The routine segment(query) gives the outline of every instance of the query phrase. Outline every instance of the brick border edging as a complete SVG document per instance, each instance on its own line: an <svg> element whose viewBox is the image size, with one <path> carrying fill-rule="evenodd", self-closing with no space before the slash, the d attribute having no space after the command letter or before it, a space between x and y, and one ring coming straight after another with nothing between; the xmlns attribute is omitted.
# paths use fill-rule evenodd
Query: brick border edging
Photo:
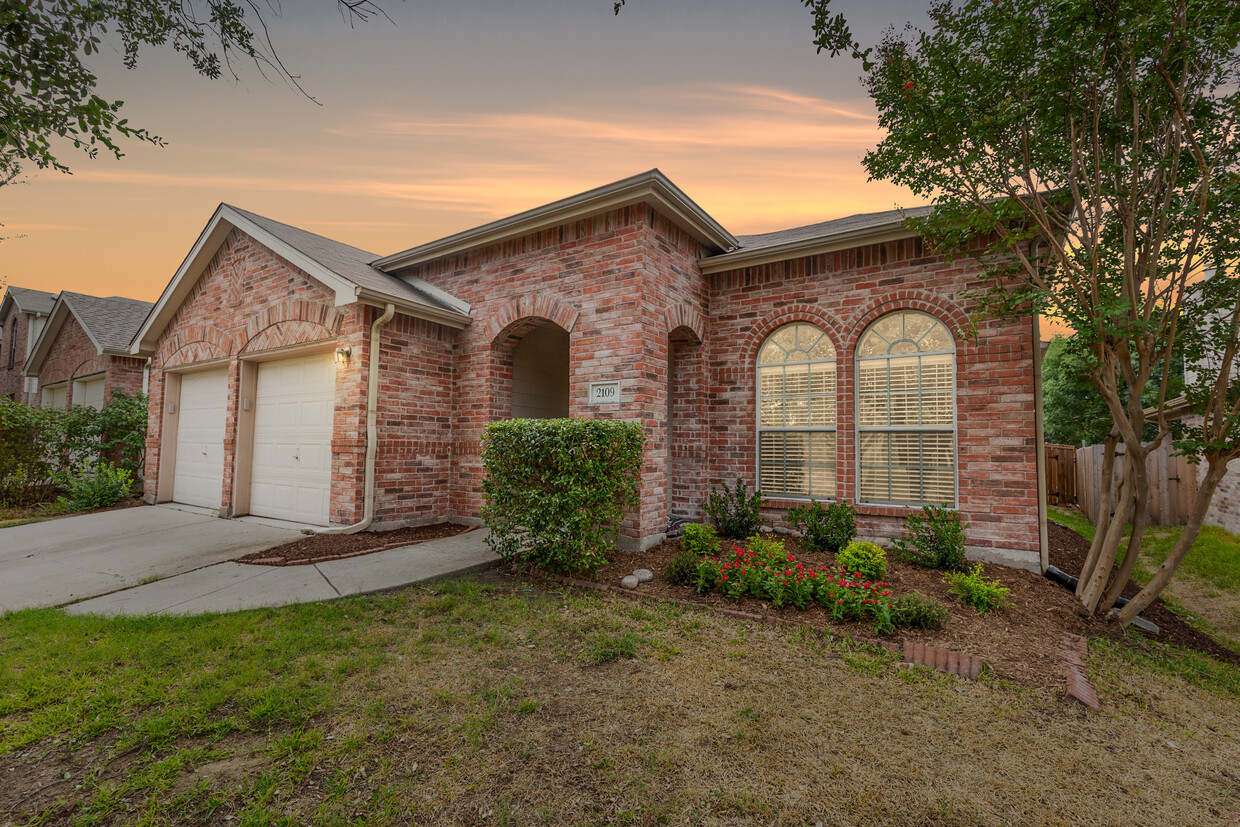
<svg viewBox="0 0 1240 827"><path fill-rule="evenodd" d="M851 639L867 644L881 647L901 656L903 662L927 667L944 673L974 681L978 680L984 664L981 658L970 654L906 641L901 644L860 635L848 635ZM545 576L564 585L620 595L630 599L660 601L708 611L724 616L788 629L792 628L807 629L824 638L828 635L827 630L810 623L794 621L772 615L766 615L725 608L702 602L652 595L586 580L539 572Z"/></svg>
<svg viewBox="0 0 1240 827"><path fill-rule="evenodd" d="M1084 660L1088 652L1087 642L1084 637L1073 634L1066 634L1060 643L1060 654L1067 681L1066 696L1086 707L1096 711L1100 710L1100 703L1096 689L1084 674Z"/></svg>
<svg viewBox="0 0 1240 827"><path fill-rule="evenodd" d="M439 539L448 539L460 536L477 528L477 524L466 527L461 531L447 537L435 538L413 542L399 542L352 552L302 559L291 560L281 557L260 558L249 560L235 559L231 561L247 565L260 565L272 567L282 567L314 564L357 557L403 547L417 545Z"/></svg>

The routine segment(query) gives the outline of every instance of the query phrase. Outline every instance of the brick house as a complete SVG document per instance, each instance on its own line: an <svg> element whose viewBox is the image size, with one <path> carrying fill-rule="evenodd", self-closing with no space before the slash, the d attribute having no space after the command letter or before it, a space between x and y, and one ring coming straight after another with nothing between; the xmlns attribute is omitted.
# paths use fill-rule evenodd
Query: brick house
<svg viewBox="0 0 1240 827"><path fill-rule="evenodd" d="M120 297L98 297L64 291L57 298L25 361L23 373L39 391L26 402L61 408L77 405L101 408L116 390L133 395L144 389L145 360L129 353L130 344L151 307L151 303Z"/></svg>
<svg viewBox="0 0 1240 827"><path fill-rule="evenodd" d="M0 397L7 397L19 402L28 403L34 399L37 392L37 381L24 375L24 363L55 304L57 294L9 285L0 305Z"/></svg>
<svg viewBox="0 0 1240 827"><path fill-rule="evenodd" d="M373 527L477 517L481 503L479 437L487 422L510 417L588 416L638 420L649 434L639 506L623 527L622 547L646 548L662 540L670 516L695 518L711 485L739 477L762 488L774 517L794 503L843 497L858 504L860 535L876 539L897 536L904 516L926 501L953 505L969 520L970 554L1035 569L1045 564L1044 515L1040 513L1040 437L1036 321L981 321L973 337L959 290L976 280L975 264L929 254L895 211L847 218L776 233L734 237L656 170L383 258L222 204L150 313L129 352L151 358L147 498L204 505L226 516L253 514L322 525L364 522Z"/></svg>

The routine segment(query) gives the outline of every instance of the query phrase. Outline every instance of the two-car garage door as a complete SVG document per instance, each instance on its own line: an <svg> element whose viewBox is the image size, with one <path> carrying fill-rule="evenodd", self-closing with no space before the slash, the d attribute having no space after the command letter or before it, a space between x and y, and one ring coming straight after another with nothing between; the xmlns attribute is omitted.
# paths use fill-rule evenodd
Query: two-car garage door
<svg viewBox="0 0 1240 827"><path fill-rule="evenodd" d="M335 371L331 353L259 363L253 402L254 423L249 514L320 525L329 523L331 482L331 443L334 411ZM174 501L214 508L220 507L223 475L223 442L227 416L227 372L217 371L184 374L182 378L173 497ZM237 461L245 461L246 451L240 450Z"/></svg>

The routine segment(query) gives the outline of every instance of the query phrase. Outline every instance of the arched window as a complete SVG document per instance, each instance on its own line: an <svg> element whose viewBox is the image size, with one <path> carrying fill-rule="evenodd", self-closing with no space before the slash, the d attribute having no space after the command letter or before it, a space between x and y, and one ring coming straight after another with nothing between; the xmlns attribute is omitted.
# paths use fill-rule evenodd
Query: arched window
<svg viewBox="0 0 1240 827"><path fill-rule="evenodd" d="M798 322L783 326L770 335L759 351L757 370L758 404L758 477L760 489L765 496L820 499L834 497L836 492L836 354L833 344L824 332L812 324Z"/></svg>
<svg viewBox="0 0 1240 827"><path fill-rule="evenodd" d="M936 318L917 311L900 311L880 318L862 335L857 351L857 390L861 501L908 504L954 504L956 497L954 378L954 341L949 331Z"/></svg>

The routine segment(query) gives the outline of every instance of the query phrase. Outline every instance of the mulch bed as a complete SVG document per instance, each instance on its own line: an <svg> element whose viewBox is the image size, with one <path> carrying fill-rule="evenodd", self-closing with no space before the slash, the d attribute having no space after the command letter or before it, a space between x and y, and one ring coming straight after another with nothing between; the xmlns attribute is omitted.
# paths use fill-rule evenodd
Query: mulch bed
<svg viewBox="0 0 1240 827"><path fill-rule="evenodd" d="M1062 689L1064 678L1060 648L1065 635L1123 637L1116 624L1085 617L1075 594L1031 572L988 563L984 567L987 578L999 578L1010 590L1010 606L983 615L948 594L949 588L940 571L889 561L886 581L896 594L918 591L941 601L952 614L943 630L900 629L888 638L941 647L981 657L1000 678L1028 685ZM618 556L596 574L594 581L612 586L635 569L645 568L654 573L655 579L638 587L641 594L696 602L746 612L786 616L791 621L832 628L857 638L873 638L873 625L862 621L836 622L824 608L814 605L804 610L772 608L768 602L749 598L731 599L714 592L699 596L692 588L673 585L665 575L667 564L681 549L679 540L669 540L645 552ZM1240 663L1240 658L1203 635L1159 604L1144 613L1164 631L1160 637L1231 662ZM1070 530L1051 525L1051 563L1068 572L1080 571L1080 562L1073 563L1069 555L1088 551L1088 543ZM783 536L786 549L807 566L835 568L832 555L802 548L797 537Z"/></svg>
<svg viewBox="0 0 1240 827"><path fill-rule="evenodd" d="M1170 642L1208 654L1224 662L1240 665L1240 655L1218 643L1192 626L1183 618L1169 610L1160 599L1156 599L1141 615L1157 625L1160 631L1157 639ZM1075 532L1056 523L1050 522L1048 528L1050 563L1065 572L1077 576L1081 572L1091 543ZM1126 598L1132 598L1141 590L1138 584L1130 582L1121 594Z"/></svg>
<svg viewBox="0 0 1240 827"><path fill-rule="evenodd" d="M402 528L388 531L365 531L354 534L316 534L282 545L251 553L235 559L234 562L276 566L306 564L355 556L457 535L475 527L449 523L439 523L428 525Z"/></svg>

